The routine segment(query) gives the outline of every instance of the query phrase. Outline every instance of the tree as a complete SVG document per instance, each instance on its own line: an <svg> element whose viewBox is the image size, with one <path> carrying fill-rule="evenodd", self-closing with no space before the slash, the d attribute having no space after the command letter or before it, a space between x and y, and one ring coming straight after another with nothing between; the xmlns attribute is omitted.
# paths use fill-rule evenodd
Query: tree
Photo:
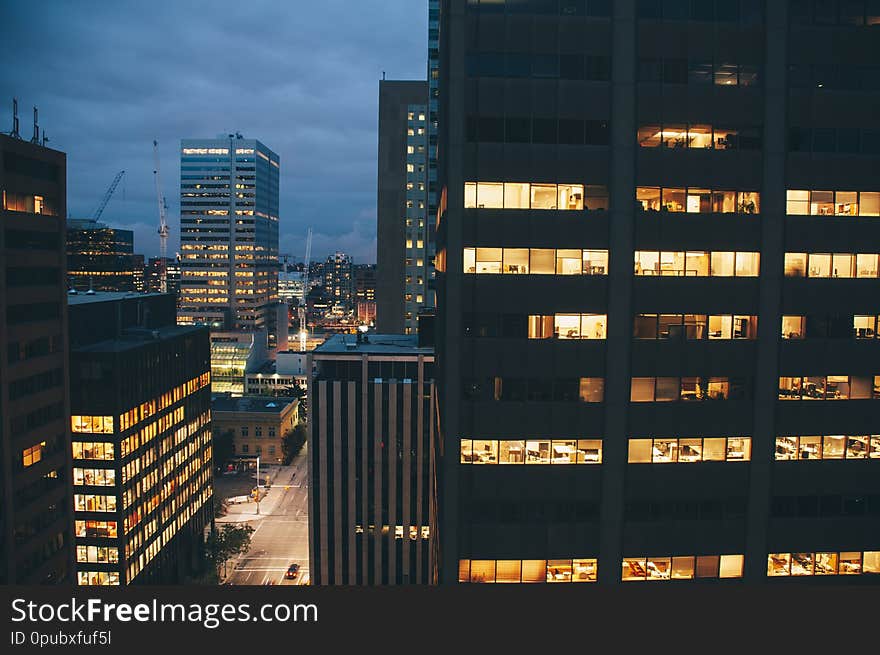
<svg viewBox="0 0 880 655"><path fill-rule="evenodd" d="M245 553L250 549L251 539L254 528L247 524L238 524L226 523L211 533L205 544L205 553L207 560L211 562L215 571L219 571L232 557Z"/></svg>
<svg viewBox="0 0 880 655"><path fill-rule="evenodd" d="M300 451L302 447L306 442L308 431L304 423L299 423L293 428L287 431L283 436L282 445L283 461L284 465L288 465L292 460Z"/></svg>
<svg viewBox="0 0 880 655"><path fill-rule="evenodd" d="M218 518L227 515L228 505L228 501L215 494L213 497L214 499L214 514L215 518Z"/></svg>
<svg viewBox="0 0 880 655"><path fill-rule="evenodd" d="M217 472L222 472L227 461L233 457L234 453L234 447L233 443L234 437L234 433L231 428L221 432L212 434L214 461Z"/></svg>

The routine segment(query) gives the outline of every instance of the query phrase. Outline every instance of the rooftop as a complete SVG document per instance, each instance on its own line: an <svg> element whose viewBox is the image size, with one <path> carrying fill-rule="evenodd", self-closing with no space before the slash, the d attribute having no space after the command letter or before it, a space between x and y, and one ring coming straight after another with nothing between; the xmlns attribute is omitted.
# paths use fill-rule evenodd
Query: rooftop
<svg viewBox="0 0 880 655"><path fill-rule="evenodd" d="M416 355L420 354L433 355L435 350L431 347L418 347L418 335L381 334L367 333L364 337L364 341L357 343L357 335L345 334L335 334L314 350L315 355L328 354L348 354L352 353L369 354L381 354L388 355L399 354Z"/></svg>
<svg viewBox="0 0 880 655"><path fill-rule="evenodd" d="M121 292L96 292L92 293L84 292L77 292L76 294L68 293L68 305L77 305L89 303L115 301L125 299L140 299L152 297L168 295L169 294L153 293Z"/></svg>
<svg viewBox="0 0 880 655"><path fill-rule="evenodd" d="M71 346L71 351L78 353L114 352L121 352L142 347L146 344L175 338L205 329L201 326L182 326L173 325L157 328L125 328L121 334L115 338L88 344Z"/></svg>
<svg viewBox="0 0 880 655"><path fill-rule="evenodd" d="M294 398L266 396L253 396L233 397L219 396L212 398L212 412L254 412L279 414L292 405L298 404L299 400Z"/></svg>

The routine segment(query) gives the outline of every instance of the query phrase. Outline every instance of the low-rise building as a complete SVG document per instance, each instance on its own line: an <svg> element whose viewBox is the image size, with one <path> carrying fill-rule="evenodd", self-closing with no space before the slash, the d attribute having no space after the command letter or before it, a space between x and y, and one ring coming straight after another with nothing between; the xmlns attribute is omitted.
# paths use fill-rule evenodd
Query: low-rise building
<svg viewBox="0 0 880 655"><path fill-rule="evenodd" d="M267 396L246 396L244 397L215 397L212 402L212 414L213 428L215 436L229 431L233 432L233 451L236 457L253 457L260 456L263 463L272 464L280 464L283 459L283 435L299 423L299 403L297 399Z"/></svg>

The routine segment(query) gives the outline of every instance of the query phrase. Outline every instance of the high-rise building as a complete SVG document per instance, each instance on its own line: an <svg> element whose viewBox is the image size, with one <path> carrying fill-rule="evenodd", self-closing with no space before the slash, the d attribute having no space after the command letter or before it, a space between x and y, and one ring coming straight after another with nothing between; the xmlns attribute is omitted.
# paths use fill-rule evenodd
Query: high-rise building
<svg viewBox="0 0 880 655"><path fill-rule="evenodd" d="M181 280L179 324L202 323L218 329L253 330L266 327L273 342L275 311L269 306L277 300L279 213L279 157L259 141L233 134L226 138L208 139L187 139L181 141Z"/></svg>
<svg viewBox="0 0 880 655"><path fill-rule="evenodd" d="M445 447L440 491L442 581L597 581L608 586L625 581L711 578L770 582L777 576L814 576L843 581L880 572L880 434L880 343L877 339L880 239L880 135L876 123L880 102L876 73L880 16L876 3L850 2L829 13L832 3L727 0L714 2L569 0L533 2L443 0L441 13L440 220L438 231L438 419Z"/></svg>
<svg viewBox="0 0 880 655"><path fill-rule="evenodd" d="M346 312L352 309L355 291L353 262L350 256L341 252L337 252L327 258L324 270L324 290L328 300L332 306L338 307L341 311Z"/></svg>
<svg viewBox="0 0 880 655"><path fill-rule="evenodd" d="M161 257L151 257L147 262L144 273L144 277L145 291L156 293L161 293L162 261ZM170 257L166 257L164 263L167 292L175 295L178 299L178 306L180 292L181 272L179 259Z"/></svg>
<svg viewBox="0 0 880 655"><path fill-rule="evenodd" d="M141 254L132 254L133 274L133 285L134 291L141 293L147 291L145 256Z"/></svg>
<svg viewBox="0 0 880 655"><path fill-rule="evenodd" d="M436 246L436 226L439 194L438 185L438 152L440 77L439 31L440 27L440 0L428 0L428 67L427 76L429 92L428 101L428 147L426 188L427 192L427 214L426 218L427 234L427 247L426 258L427 262L426 301L423 311L430 312L436 307L436 272L435 268Z"/></svg>
<svg viewBox="0 0 880 655"><path fill-rule="evenodd" d="M368 585L429 584L436 579L437 556L432 539L436 504L433 410L434 396L434 348L419 344L417 336L369 334L358 335L335 335L309 354L309 478L310 580L316 585Z"/></svg>
<svg viewBox="0 0 880 655"><path fill-rule="evenodd" d="M0 192L3 198L0 231L0 428L0 558L0 584L44 584L71 583L73 576L72 493L70 479L70 438L67 425L68 407L68 384L65 262L66 154L5 135L0 135Z"/></svg>
<svg viewBox="0 0 880 655"><path fill-rule="evenodd" d="M98 293L69 295L71 399L71 415L77 584L83 585L178 584L204 571L203 551L204 533L213 523L213 475L210 412L210 348L208 327L176 325L176 303L173 294Z"/></svg>
<svg viewBox="0 0 880 655"><path fill-rule="evenodd" d="M67 273L69 286L79 291L85 290L126 292L135 291L135 260L133 244L134 233L130 230L117 229L91 219L69 219L67 223Z"/></svg>
<svg viewBox="0 0 880 655"><path fill-rule="evenodd" d="M427 305L427 283L431 276L428 236L427 203L428 116L427 104L428 84L423 81L383 81L379 81L379 119L377 221L377 329L385 333L411 334L416 332L418 311Z"/></svg>

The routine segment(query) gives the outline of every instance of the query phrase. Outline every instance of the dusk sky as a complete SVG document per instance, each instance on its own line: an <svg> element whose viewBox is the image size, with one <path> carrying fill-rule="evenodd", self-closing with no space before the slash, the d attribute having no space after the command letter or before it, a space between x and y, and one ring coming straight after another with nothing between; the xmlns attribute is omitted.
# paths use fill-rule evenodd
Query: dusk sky
<svg viewBox="0 0 880 655"><path fill-rule="evenodd" d="M211 138L232 132L260 140L281 156L280 251L301 262L307 228L314 227L313 260L339 249L351 254L357 263L374 263L376 255L376 173L378 82L385 70L388 79L425 79L427 55L427 1L418 0L251 0L247 2L144 0L1 0L0 15L0 132L12 128L12 97L18 97L22 137L31 139L33 106L39 108L39 122L49 138L48 146L67 153L68 211L72 218L91 217L118 170L127 171L101 221L135 231L135 251L150 256L158 255L158 211L153 178L153 138L159 142L163 191L168 201L169 255L177 251L179 242L179 141L183 138Z"/></svg>

